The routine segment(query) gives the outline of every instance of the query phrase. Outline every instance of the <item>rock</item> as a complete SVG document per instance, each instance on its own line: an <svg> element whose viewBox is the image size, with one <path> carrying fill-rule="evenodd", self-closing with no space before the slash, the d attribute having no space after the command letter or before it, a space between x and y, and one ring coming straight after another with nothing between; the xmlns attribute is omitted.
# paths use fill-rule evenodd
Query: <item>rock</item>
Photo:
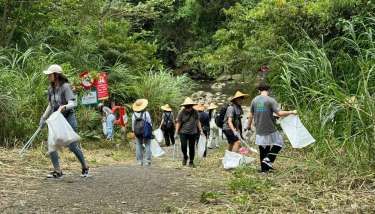
<svg viewBox="0 0 375 214"><path fill-rule="evenodd" d="M242 81L243 79L243 75L241 74L235 74L231 76L231 79L237 81Z"/></svg>
<svg viewBox="0 0 375 214"><path fill-rule="evenodd" d="M215 83L211 85L211 89L215 90L219 90L223 88L225 85L225 83Z"/></svg>
<svg viewBox="0 0 375 214"><path fill-rule="evenodd" d="M222 93L221 92L217 92L217 93L214 94L218 96L222 95Z"/></svg>
<svg viewBox="0 0 375 214"><path fill-rule="evenodd" d="M231 75L224 74L220 76L215 80L220 81L227 81L232 79L231 76Z"/></svg>

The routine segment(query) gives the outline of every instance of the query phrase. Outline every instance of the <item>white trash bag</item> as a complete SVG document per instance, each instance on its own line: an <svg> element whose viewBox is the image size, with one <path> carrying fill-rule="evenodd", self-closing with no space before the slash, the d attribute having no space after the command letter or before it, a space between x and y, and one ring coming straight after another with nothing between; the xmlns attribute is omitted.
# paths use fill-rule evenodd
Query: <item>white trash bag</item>
<svg viewBox="0 0 375 214"><path fill-rule="evenodd" d="M159 157L165 154L165 151L160 147L159 143L155 140L151 140L150 149L151 147L151 152L154 158L155 157Z"/></svg>
<svg viewBox="0 0 375 214"><path fill-rule="evenodd" d="M315 142L315 140L304 126L301 121L297 115L290 115L286 117L282 119L281 118L280 124L284 132L287 136L293 148L302 148L307 146Z"/></svg>
<svg viewBox="0 0 375 214"><path fill-rule="evenodd" d="M153 133L155 137L155 140L159 143L161 143L162 142L164 138L162 130L159 128L160 129L156 129Z"/></svg>
<svg viewBox="0 0 375 214"><path fill-rule="evenodd" d="M68 146L71 143L76 142L80 140L80 136L76 133L62 114L58 111L52 113L50 117L46 120L46 122L48 126L48 152L50 153L55 151L60 147Z"/></svg>
<svg viewBox="0 0 375 214"><path fill-rule="evenodd" d="M226 169L233 169L238 167L241 165L246 165L251 163L255 161L255 158L245 156L235 152L233 152L226 150L225 153L224 157L222 161L225 170Z"/></svg>
<svg viewBox="0 0 375 214"><path fill-rule="evenodd" d="M103 135L104 134L106 137L107 133L107 129L106 122L102 122Z"/></svg>
<svg viewBox="0 0 375 214"><path fill-rule="evenodd" d="M204 153L206 149L206 139L205 135L201 135L198 142L198 156L199 158L203 158Z"/></svg>

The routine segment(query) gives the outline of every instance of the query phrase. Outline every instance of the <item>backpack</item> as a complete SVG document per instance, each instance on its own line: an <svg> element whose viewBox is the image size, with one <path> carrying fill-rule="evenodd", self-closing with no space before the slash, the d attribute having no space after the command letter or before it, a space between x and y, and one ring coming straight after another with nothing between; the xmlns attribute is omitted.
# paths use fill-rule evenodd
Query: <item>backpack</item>
<svg viewBox="0 0 375 214"><path fill-rule="evenodd" d="M174 123L172 119L172 113L168 114L170 115L165 114L163 123L163 128L168 130L173 128L174 127Z"/></svg>
<svg viewBox="0 0 375 214"><path fill-rule="evenodd" d="M225 105L221 107L219 111L216 115L215 118L215 123L219 128L223 128L225 117L227 110L230 105L229 104L225 104Z"/></svg>
<svg viewBox="0 0 375 214"><path fill-rule="evenodd" d="M151 124L146 121L145 120L143 116L144 114L144 112L142 112L139 118L135 114L135 117L134 132L137 138L144 139L151 139L152 137L152 128Z"/></svg>

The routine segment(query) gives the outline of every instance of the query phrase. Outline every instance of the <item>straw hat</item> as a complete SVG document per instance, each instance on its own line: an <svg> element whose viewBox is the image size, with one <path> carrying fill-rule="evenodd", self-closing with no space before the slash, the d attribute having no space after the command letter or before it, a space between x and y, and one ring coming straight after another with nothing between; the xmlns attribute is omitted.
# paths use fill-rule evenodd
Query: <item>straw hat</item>
<svg viewBox="0 0 375 214"><path fill-rule="evenodd" d="M195 105L193 108L197 111L204 111L205 109L205 108L204 104L197 104L199 105Z"/></svg>
<svg viewBox="0 0 375 214"><path fill-rule="evenodd" d="M50 66L49 66L47 70L43 71L44 74L48 75L53 73L57 73L62 74L62 67L60 65L54 64Z"/></svg>
<svg viewBox="0 0 375 214"><path fill-rule="evenodd" d="M139 99L133 104L132 109L133 107L133 111L138 112L142 111L146 108L148 104L148 100L146 99Z"/></svg>
<svg viewBox="0 0 375 214"><path fill-rule="evenodd" d="M170 112L172 111L172 108L168 105L170 104L165 104L167 105L161 106L161 108L162 110Z"/></svg>
<svg viewBox="0 0 375 214"><path fill-rule="evenodd" d="M249 95L247 94L245 94L239 91L237 91L233 97L231 98L231 102L232 101L238 98L242 98L249 97Z"/></svg>
<svg viewBox="0 0 375 214"><path fill-rule="evenodd" d="M219 107L213 103L209 103L211 104L206 108L209 110L215 109Z"/></svg>
<svg viewBox="0 0 375 214"><path fill-rule="evenodd" d="M190 97L187 97L181 105L182 106L197 105L197 103L193 101Z"/></svg>

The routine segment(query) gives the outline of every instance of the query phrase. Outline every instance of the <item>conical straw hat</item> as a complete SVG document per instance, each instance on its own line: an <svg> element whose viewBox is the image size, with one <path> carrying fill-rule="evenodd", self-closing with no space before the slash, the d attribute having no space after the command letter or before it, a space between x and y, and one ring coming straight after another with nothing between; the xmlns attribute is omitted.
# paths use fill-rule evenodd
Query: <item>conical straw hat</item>
<svg viewBox="0 0 375 214"><path fill-rule="evenodd" d="M209 110L215 109L219 107L213 103L209 103L211 104L206 108Z"/></svg>
<svg viewBox="0 0 375 214"><path fill-rule="evenodd" d="M233 97L232 96L231 101L235 100L235 99L243 97L243 98L248 97L250 96L247 94L245 94L239 91L237 91Z"/></svg>
<svg viewBox="0 0 375 214"><path fill-rule="evenodd" d="M162 110L170 112L172 111L172 108L168 105L170 104L165 104L167 105L161 106L161 108Z"/></svg>
<svg viewBox="0 0 375 214"><path fill-rule="evenodd" d="M146 99L139 99L133 104L132 109L133 107L133 111L138 112L142 111L146 108L148 104L148 100Z"/></svg>
<svg viewBox="0 0 375 214"><path fill-rule="evenodd" d="M190 97L187 97L181 105L181 106L196 105L197 103L193 101Z"/></svg>

